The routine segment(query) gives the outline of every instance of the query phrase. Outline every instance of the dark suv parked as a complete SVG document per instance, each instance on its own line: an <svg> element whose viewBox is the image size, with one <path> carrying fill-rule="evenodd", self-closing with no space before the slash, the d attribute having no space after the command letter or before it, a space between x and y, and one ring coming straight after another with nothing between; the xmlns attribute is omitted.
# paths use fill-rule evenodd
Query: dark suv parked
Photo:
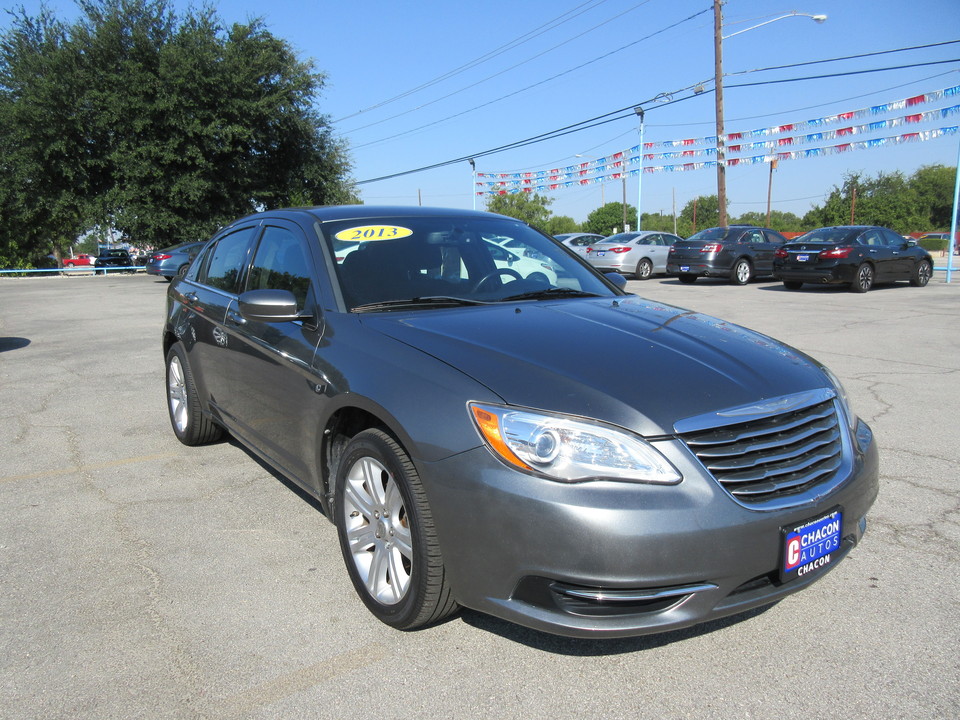
<svg viewBox="0 0 960 720"><path fill-rule="evenodd" d="M774 252L787 239L775 230L746 225L732 225L728 227L715 227L703 230L685 240L675 242L669 252L666 270L668 275L678 277L681 282L692 283L699 277L723 277L738 285L744 285L755 277L772 275Z"/></svg>

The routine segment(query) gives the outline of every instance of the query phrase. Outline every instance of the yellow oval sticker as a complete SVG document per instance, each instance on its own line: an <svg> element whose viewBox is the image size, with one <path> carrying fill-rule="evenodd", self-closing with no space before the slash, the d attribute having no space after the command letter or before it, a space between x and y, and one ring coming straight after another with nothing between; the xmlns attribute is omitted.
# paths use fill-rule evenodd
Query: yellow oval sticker
<svg viewBox="0 0 960 720"><path fill-rule="evenodd" d="M362 242L395 239L407 237L414 233L411 229L397 226L387 225L367 225L340 231L334 237L338 240L352 242Z"/></svg>

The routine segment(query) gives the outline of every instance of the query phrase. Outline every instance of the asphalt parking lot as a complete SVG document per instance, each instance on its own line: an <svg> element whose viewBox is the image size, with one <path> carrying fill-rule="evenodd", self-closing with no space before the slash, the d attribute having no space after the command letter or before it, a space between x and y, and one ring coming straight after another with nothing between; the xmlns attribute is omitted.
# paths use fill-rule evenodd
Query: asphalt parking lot
<svg viewBox="0 0 960 720"><path fill-rule="evenodd" d="M404 634L377 623L355 595L341 561L335 529L311 504L231 442L191 449L178 444L167 421L160 339L166 282L146 275L0 279L0 604L0 718L341 718L356 714L380 718L704 718L955 718L960 716L960 507L957 476L960 458L960 276L948 285L940 271L927 288L881 287L861 296L830 287L791 292L770 281L736 287L715 280L686 285L664 278L629 283L628 289L651 299L709 313L772 335L826 362L843 381L858 413L872 425L881 450L881 492L861 545L820 583L769 608L685 631L628 640L589 641L554 638L467 610L437 627ZM613 359L610 370L630 372L629 359Z"/></svg>

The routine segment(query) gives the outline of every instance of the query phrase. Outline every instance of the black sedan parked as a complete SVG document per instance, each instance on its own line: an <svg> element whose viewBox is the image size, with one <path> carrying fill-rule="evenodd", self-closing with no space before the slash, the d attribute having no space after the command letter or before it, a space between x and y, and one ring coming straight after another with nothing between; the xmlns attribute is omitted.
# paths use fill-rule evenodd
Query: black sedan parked
<svg viewBox="0 0 960 720"><path fill-rule="evenodd" d="M674 242L669 252L666 270L668 275L677 277L681 282L692 283L699 277L716 277L727 278L735 285L746 285L752 278L772 275L774 251L787 240L779 233L770 229L746 225L732 225L727 227L714 227L699 232L687 239Z"/></svg>
<svg viewBox="0 0 960 720"><path fill-rule="evenodd" d="M489 213L410 207L351 206L262 212L223 228L169 288L163 338L169 413L174 434L187 446L211 442L227 431L254 454L312 494L337 528L342 556L356 591L374 616L396 628L409 629L440 621L462 605L548 632L585 637L637 635L675 629L768 604L810 585L839 563L859 542L878 489L878 454L871 430L852 410L840 384L822 364L765 336L714 318L624 293L619 274L606 278L547 236L520 221ZM611 359L644 369L647 380L624 383L621 373L596 372ZM551 268L550 274L501 260L504 246ZM834 614L856 600L833 595Z"/></svg>
<svg viewBox="0 0 960 720"><path fill-rule="evenodd" d="M98 256L95 262L95 274L107 274L109 270L115 270L127 272L134 272L135 262L127 250L123 249L103 250Z"/></svg>
<svg viewBox="0 0 960 720"><path fill-rule="evenodd" d="M926 286L932 276L933 262L930 254L916 243L886 228L874 226L836 226L816 229L779 248L775 256L774 272L788 290L800 289L804 283L819 284L847 284L852 292L865 293L876 284L905 280L918 287Z"/></svg>

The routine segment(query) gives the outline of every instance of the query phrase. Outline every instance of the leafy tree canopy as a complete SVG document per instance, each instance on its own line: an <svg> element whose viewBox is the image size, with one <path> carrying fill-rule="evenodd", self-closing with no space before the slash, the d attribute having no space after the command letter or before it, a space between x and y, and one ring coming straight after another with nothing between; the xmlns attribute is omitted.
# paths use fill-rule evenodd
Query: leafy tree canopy
<svg viewBox="0 0 960 720"><path fill-rule="evenodd" d="M609 202L589 214L585 226L587 232L609 235L624 231L625 227L624 218L624 204L619 202ZM635 230L637 214L636 207L626 204L626 224Z"/></svg>
<svg viewBox="0 0 960 720"><path fill-rule="evenodd" d="M516 194L497 195L487 198L486 208L488 211L512 217L527 223L547 233L551 213L548 208L553 199L534 193L514 193Z"/></svg>
<svg viewBox="0 0 960 720"><path fill-rule="evenodd" d="M326 78L298 58L287 42L271 34L259 19L226 27L209 8L176 14L169 0L78 0L81 18L68 26L43 8L35 18L17 10L10 28L0 34L0 153L7 182L0 192L0 260L63 249L92 227L113 228L134 244L163 246L206 236L237 215L282 205L356 202L345 146L332 133L328 119L313 108Z"/></svg>

